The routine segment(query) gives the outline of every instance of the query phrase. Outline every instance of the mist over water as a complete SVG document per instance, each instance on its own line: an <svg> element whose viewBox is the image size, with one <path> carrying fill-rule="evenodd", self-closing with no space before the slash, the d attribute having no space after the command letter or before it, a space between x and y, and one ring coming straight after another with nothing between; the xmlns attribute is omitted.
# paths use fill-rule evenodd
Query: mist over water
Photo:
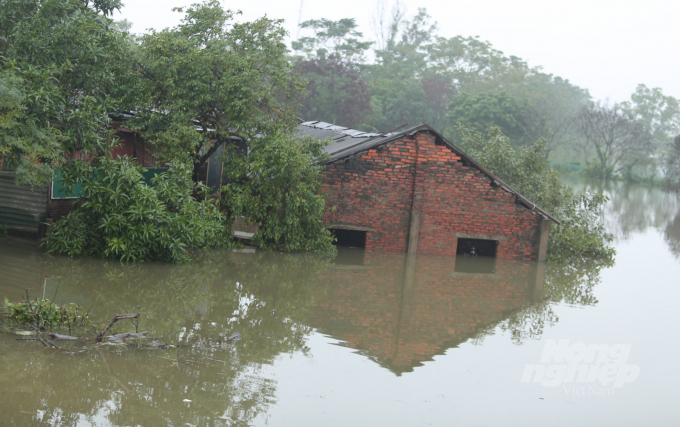
<svg viewBox="0 0 680 427"><path fill-rule="evenodd" d="M545 425L674 425L680 417L677 360L680 350L677 278L680 272L680 202L676 193L615 183L604 186L582 184L611 196L602 216L608 230L614 235L617 254L614 265L592 262L567 266L543 265L478 258L418 256L415 260L396 254L341 251L336 259L306 254L197 252L192 263L179 266L159 263L127 264L96 259L47 256L33 242L11 238L0 238L0 296L17 302L25 292L92 309L93 325L72 334L92 337L98 327L116 313L140 311L139 329L175 348L160 350L135 343L124 346L55 341L69 351L47 349L35 341L26 341L7 328L0 336L0 425L118 426L129 425L310 425ZM541 360L552 344L562 340L605 348L614 365L638 367L640 375L618 387L600 381L556 376L549 368L571 361ZM558 385L522 380L526 367L544 364ZM132 322L120 321L112 327L113 333L135 331ZM226 340L234 331L243 335L239 342ZM598 361L579 360L592 370ZM617 349L628 349L625 358Z"/></svg>

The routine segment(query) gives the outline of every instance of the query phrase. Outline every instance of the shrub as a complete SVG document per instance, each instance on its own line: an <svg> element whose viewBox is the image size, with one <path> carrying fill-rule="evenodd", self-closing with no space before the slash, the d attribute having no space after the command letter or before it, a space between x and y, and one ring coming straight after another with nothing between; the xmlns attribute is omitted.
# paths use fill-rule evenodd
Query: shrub
<svg viewBox="0 0 680 427"><path fill-rule="evenodd" d="M70 325L81 325L85 323L89 320L89 313L83 313L78 305L74 304L70 304L59 306L47 299L43 298L38 298L32 301L30 300L14 303L5 298L4 303L4 309L8 314L10 319L21 324L33 324L40 328L49 327L58 327L65 324Z"/></svg>
<svg viewBox="0 0 680 427"><path fill-rule="evenodd" d="M97 160L98 168L80 165L79 179L83 184L83 196L74 203L72 212L66 217L55 223L45 241L49 253L76 255L86 254L129 261L157 260L180 262L188 260L187 248L219 247L229 241L229 233L224 215L213 200L206 198L208 191L206 186L192 182L192 169L190 165L177 162L171 163L167 172L155 176L149 186L144 182L141 167L136 165L128 158L102 158ZM195 198L195 193L204 198L200 201Z"/></svg>

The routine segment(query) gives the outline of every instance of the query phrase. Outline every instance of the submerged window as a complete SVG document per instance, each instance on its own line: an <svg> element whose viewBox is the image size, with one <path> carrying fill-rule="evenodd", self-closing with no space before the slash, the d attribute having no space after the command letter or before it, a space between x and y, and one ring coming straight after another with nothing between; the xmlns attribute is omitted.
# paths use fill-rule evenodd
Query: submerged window
<svg viewBox="0 0 680 427"><path fill-rule="evenodd" d="M483 257L457 256L454 270L456 273L477 274L495 274L496 270L496 258L492 257Z"/></svg>
<svg viewBox="0 0 680 427"><path fill-rule="evenodd" d="M471 257L496 257L497 248L498 242L493 240L459 238L456 254Z"/></svg>
<svg viewBox="0 0 680 427"><path fill-rule="evenodd" d="M335 244L339 247L358 248L366 248L366 238L367 232L358 230L338 229L331 229L331 231L335 236L337 240Z"/></svg>
<svg viewBox="0 0 680 427"><path fill-rule="evenodd" d="M454 271L459 273L480 274L495 274L495 269L496 255L498 242L493 240L458 238L457 257Z"/></svg>
<svg viewBox="0 0 680 427"><path fill-rule="evenodd" d="M365 263L365 250L360 248L338 247L337 249L337 253L333 261L336 266L363 266Z"/></svg>

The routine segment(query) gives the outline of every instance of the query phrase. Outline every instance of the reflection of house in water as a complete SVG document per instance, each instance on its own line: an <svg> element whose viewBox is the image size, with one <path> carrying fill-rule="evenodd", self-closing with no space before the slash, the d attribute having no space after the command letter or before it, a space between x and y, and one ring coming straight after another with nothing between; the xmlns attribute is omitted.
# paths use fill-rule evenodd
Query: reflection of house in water
<svg viewBox="0 0 680 427"><path fill-rule="evenodd" d="M537 269L536 264L479 258L425 257L411 258L410 265L405 256L367 253L365 266L339 265L328 271L321 281L323 290L318 295L310 323L320 331L347 342L349 347L358 349L361 353L397 374L412 371L414 367L477 335L483 329L507 318L541 297L544 276ZM456 262L466 263L463 269L456 269ZM489 268L489 261L494 262L493 269Z"/></svg>

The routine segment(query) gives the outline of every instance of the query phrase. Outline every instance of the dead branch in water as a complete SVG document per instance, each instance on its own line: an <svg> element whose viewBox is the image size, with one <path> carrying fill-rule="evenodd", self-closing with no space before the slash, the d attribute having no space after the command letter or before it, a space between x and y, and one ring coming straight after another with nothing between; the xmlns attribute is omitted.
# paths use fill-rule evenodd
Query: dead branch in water
<svg viewBox="0 0 680 427"><path fill-rule="evenodd" d="M100 331L96 337L94 342L101 342L103 337L110 327L117 321L123 319L131 319L138 318L141 316L137 313L135 314L119 314L110 319L107 323Z"/></svg>
<svg viewBox="0 0 680 427"><path fill-rule="evenodd" d="M16 348L7 343L2 343L5 345L13 349L13 350L18 351Z"/></svg>
<svg viewBox="0 0 680 427"><path fill-rule="evenodd" d="M31 327L32 328L36 331L38 340L46 346L51 346L57 349L59 349L60 348L48 340L47 339L42 333L39 329L39 328L34 325L30 325Z"/></svg>

